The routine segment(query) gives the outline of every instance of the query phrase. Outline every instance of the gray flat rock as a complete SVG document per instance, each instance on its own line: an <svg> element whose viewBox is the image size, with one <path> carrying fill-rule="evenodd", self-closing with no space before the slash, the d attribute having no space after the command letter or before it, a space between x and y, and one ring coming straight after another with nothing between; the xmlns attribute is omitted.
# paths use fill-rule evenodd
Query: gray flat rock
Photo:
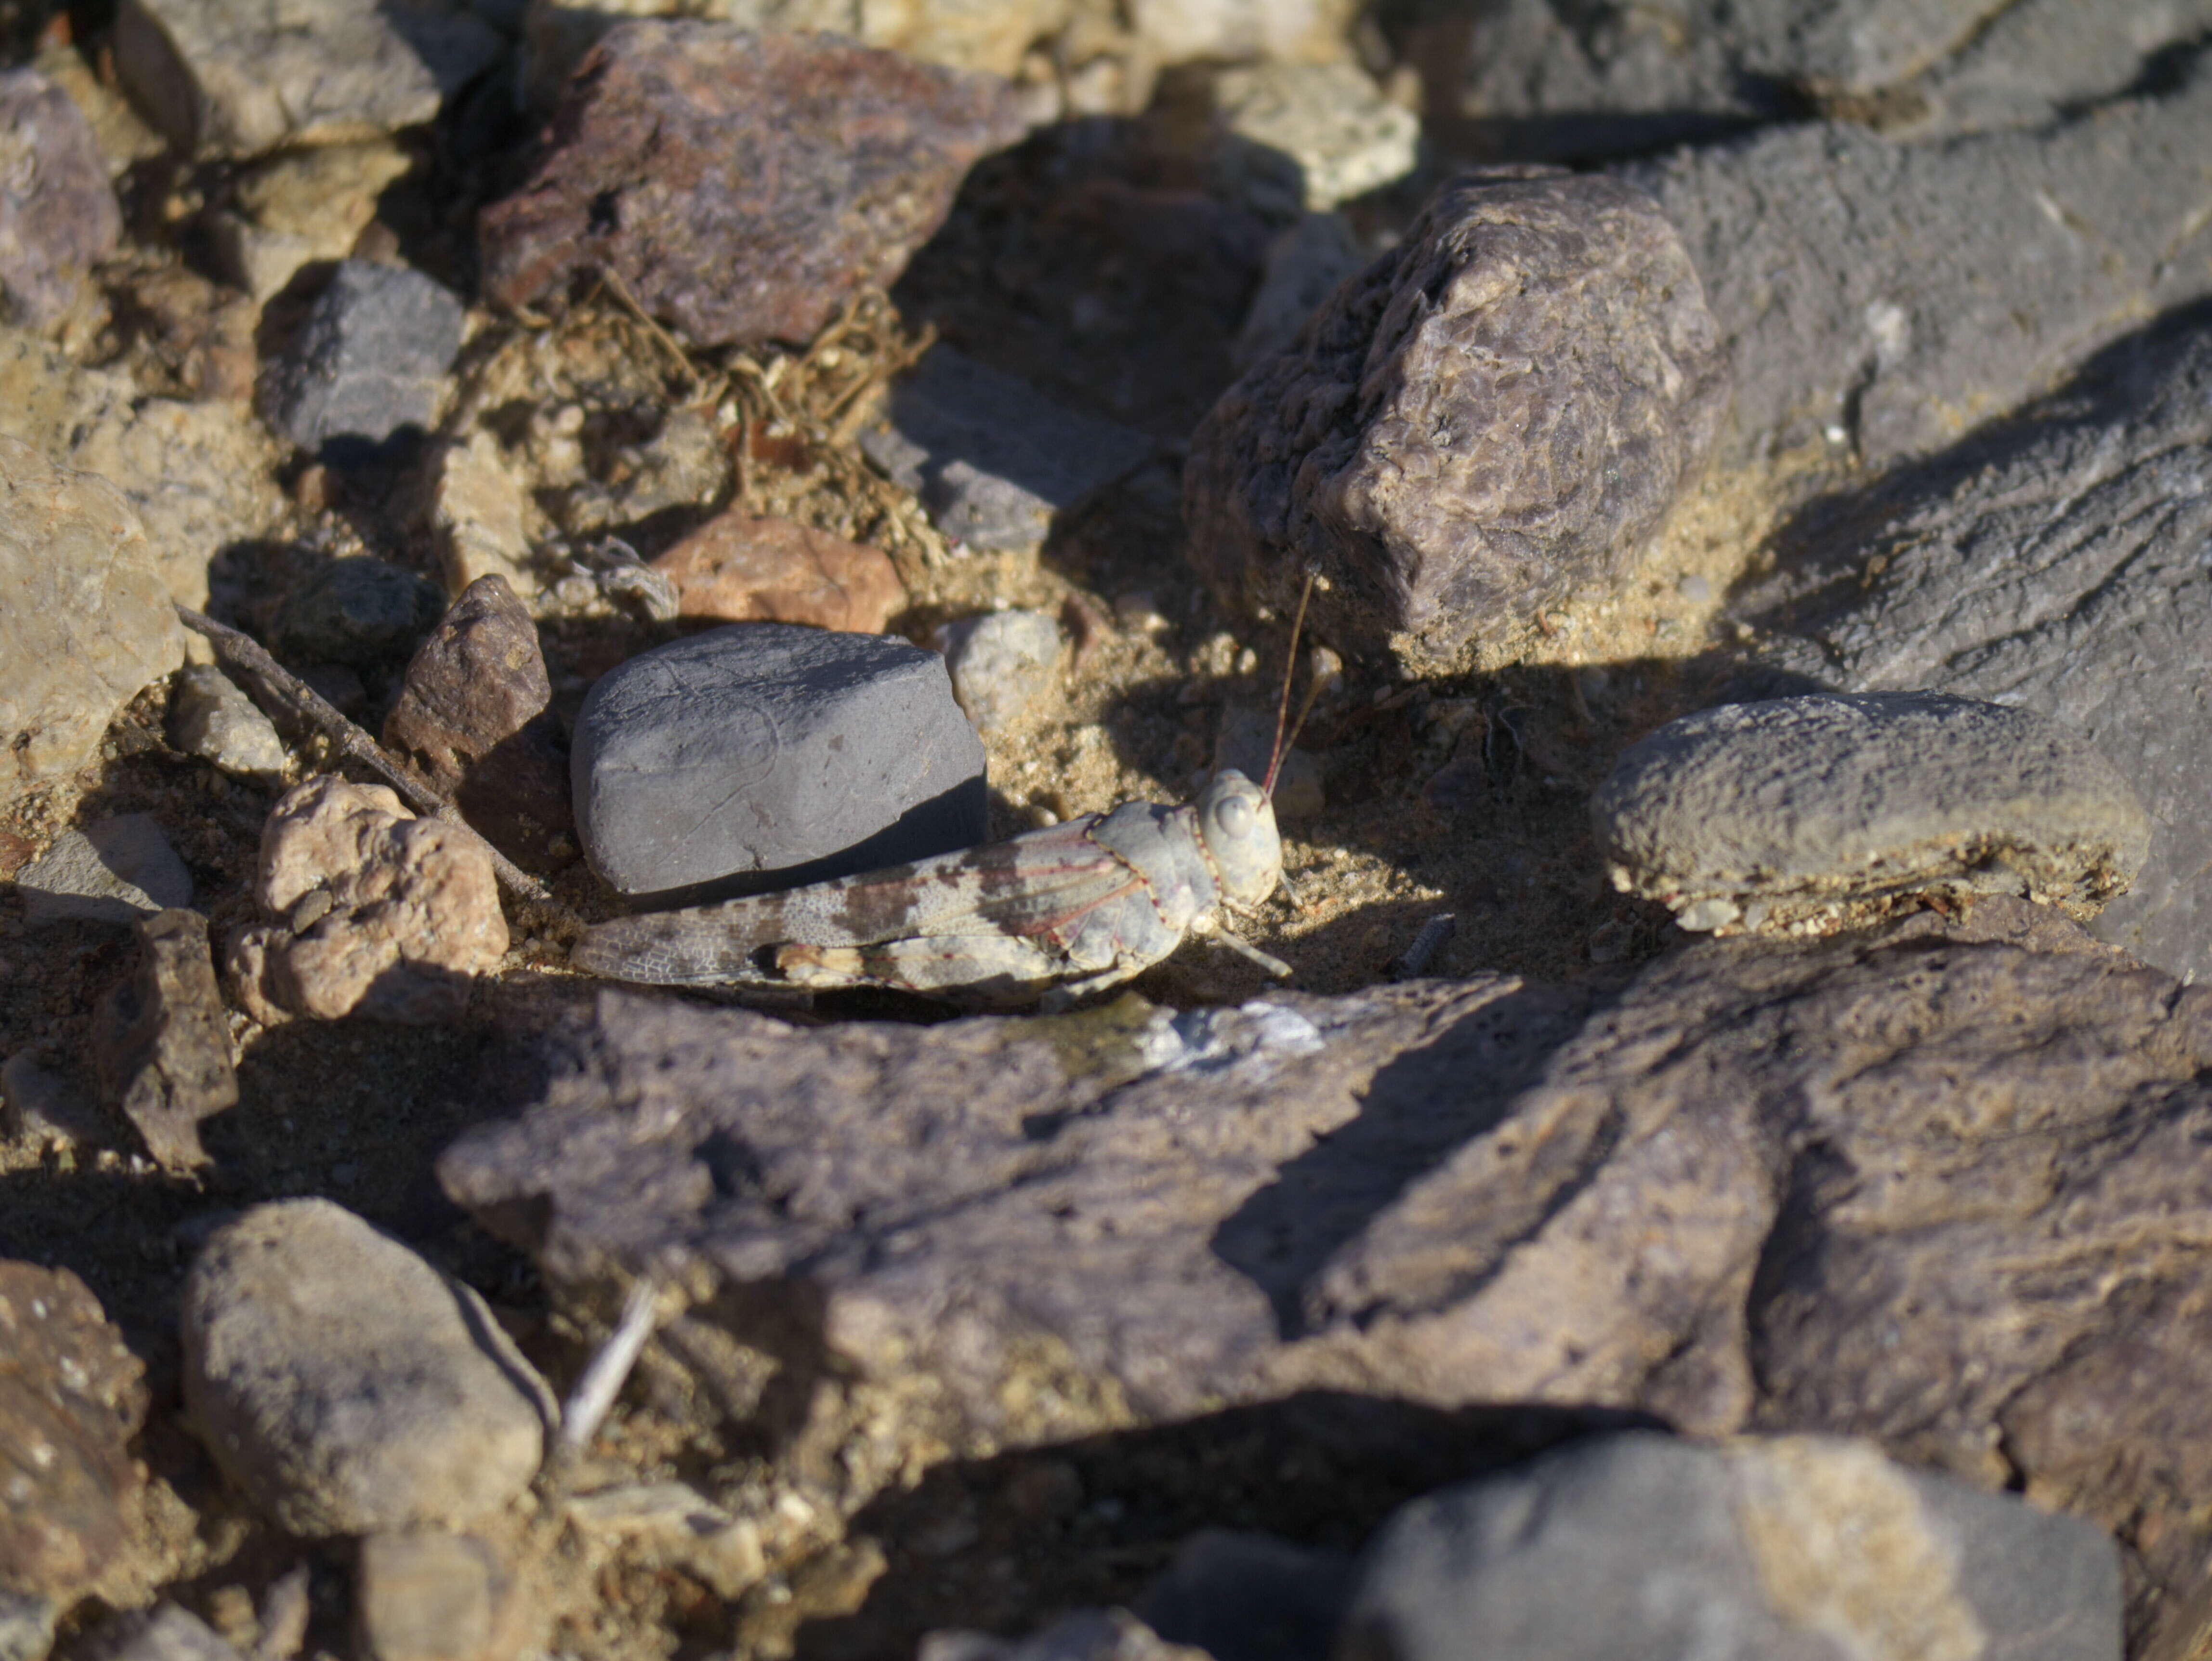
<svg viewBox="0 0 2212 1661"><path fill-rule="evenodd" d="M989 549L1029 549L1042 544L1054 515L1097 487L1131 472L1151 456L1154 445L1146 435L1065 409L1017 380L940 344L927 354L915 373L894 389L882 419L860 435L861 449L895 481L920 496L936 525L949 537Z"/></svg>
<svg viewBox="0 0 2212 1661"><path fill-rule="evenodd" d="M2119 769L2079 738L2039 714L1937 694L1899 692L1850 696L1817 695L1719 706L1672 721L1626 751L1592 800L1592 825L1619 891L1665 902L1685 928L1720 931L1858 922L1925 895L2018 894L2087 920L2131 883L2148 849L2151 824Z"/></svg>
<svg viewBox="0 0 2212 1661"><path fill-rule="evenodd" d="M1781 666L1847 691L1927 687L2039 713L2080 734L2129 781L2150 815L2150 853L2133 886L2097 919L2094 933L2178 973L2212 973L2212 679L2203 646L2212 626L2212 580L2202 552L2212 533L2212 483L2204 456L2212 439L2212 319L2196 308L2102 353L2069 387L1946 453L1853 495L1812 505L1782 542L1782 571L1741 605L1767 633L1762 650Z"/></svg>
<svg viewBox="0 0 2212 1661"><path fill-rule="evenodd" d="M222 671L211 666L189 666L177 675L169 718L170 740L186 753L200 757L226 773L265 785L281 782L287 763L287 751L272 722Z"/></svg>
<svg viewBox="0 0 2212 1661"><path fill-rule="evenodd" d="M262 1205L222 1227L199 1253L184 1287L182 1323L185 1399L197 1427L224 1473L282 1528L306 1536L370 1533L425 1524L454 1525L496 1510L525 1489L538 1470L550 1404L543 1385L472 1293L443 1277L407 1248L332 1203L310 1199Z"/></svg>
<svg viewBox="0 0 2212 1661"><path fill-rule="evenodd" d="M953 699L943 658L896 639L772 624L743 624L647 651L601 678L587 697L573 734L569 764L576 817L587 859L604 879L625 894L657 894L733 879L754 887L785 885L894 864L981 843L988 834L982 744Z"/></svg>
<svg viewBox="0 0 2212 1661"><path fill-rule="evenodd" d="M1484 1661L1495 1657L1699 1656L1702 1661L1829 1661L1840 1653L1879 1661L1956 1654L1999 1661L2119 1661L2123 1621L2118 1553L2102 1529L1893 1463L1867 1443L1808 1436L1701 1447L1650 1431L1589 1439L1506 1473L1403 1506L1368 1549L1336 1653L1412 1661Z"/></svg>
<svg viewBox="0 0 2212 1661"><path fill-rule="evenodd" d="M434 423L450 365L461 343L465 311L459 297L420 272L362 260L342 260L284 355L264 371L258 389L258 405L274 433L304 449L317 450L337 440L364 447L380 445L404 429L426 429Z"/></svg>
<svg viewBox="0 0 2212 1661"><path fill-rule="evenodd" d="M1735 374L1735 401L1723 459L1747 460L1811 444L1880 465L1954 440L1976 420L2013 406L2143 317L2212 290L2212 179L2194 167L2212 141L2212 71L2202 54L2172 94L2126 100L2046 129L1990 133L1938 144L1902 143L1847 123L1796 125L1621 170L1621 177L1653 194L1688 246Z"/></svg>
<svg viewBox="0 0 2212 1661"><path fill-rule="evenodd" d="M59 836L40 857L17 873L15 882L24 904L26 919L35 926L69 919L129 924L166 909L188 906L194 892L191 876L150 814L120 815Z"/></svg>

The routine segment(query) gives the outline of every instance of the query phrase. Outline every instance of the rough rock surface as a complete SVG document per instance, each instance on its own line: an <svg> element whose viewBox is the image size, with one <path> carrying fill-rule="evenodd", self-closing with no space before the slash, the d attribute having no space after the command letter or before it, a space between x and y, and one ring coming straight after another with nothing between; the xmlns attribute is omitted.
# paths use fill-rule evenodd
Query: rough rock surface
<svg viewBox="0 0 2212 1661"><path fill-rule="evenodd" d="M375 668L411 655L439 621L446 605L435 585L404 568L363 555L336 559L315 570L281 602L270 623L270 645L282 658L304 667L332 663L356 669Z"/></svg>
<svg viewBox="0 0 2212 1661"><path fill-rule="evenodd" d="M953 700L942 658L899 640L750 623L715 630L633 656L592 686L572 735L571 774L576 817L587 856L600 876L625 894L654 894L739 876L774 887L874 868L970 845L986 839L985 757L981 742Z"/></svg>
<svg viewBox="0 0 2212 1661"><path fill-rule="evenodd" d="M1782 126L1739 143L1689 149L1620 175L1655 197L1694 260L1735 378L1735 402L1724 458L1738 461L1813 444L1843 450L1877 466L1951 440L1978 421L2010 408L2146 316L2212 291L2212 182L2192 173L2190 161L2212 143L2212 56L2199 56L2171 94L2129 100L2045 131L1991 133L1939 144L1900 143L1845 122Z"/></svg>
<svg viewBox="0 0 2212 1661"><path fill-rule="evenodd" d="M136 924L142 954L134 975L115 987L96 1012L93 1043L104 1094L138 1130L149 1152L164 1167L187 1170L207 1163L198 1130L198 1122L235 1105L240 1095L231 1053L228 1018L215 972L205 918L192 910L169 909Z"/></svg>
<svg viewBox="0 0 2212 1661"><path fill-rule="evenodd" d="M1265 213L1290 216L1304 210L1322 211L1401 179L1414 168L1421 124L1415 114L1387 99L1356 64L1337 62L1316 64L1262 64L1225 70L1212 87L1213 112L1219 135L1215 168L1219 185Z"/></svg>
<svg viewBox="0 0 2212 1661"><path fill-rule="evenodd" d="M503 50L499 34L469 7L443 0L300 0L283 9L234 0L127 0L118 13L114 38L116 68L138 108L177 149L244 158L284 147L373 138L434 119L444 100L493 64Z"/></svg>
<svg viewBox="0 0 2212 1661"><path fill-rule="evenodd" d="M509 943L492 867L482 844L441 822L411 817L386 786L355 786L326 776L300 785L277 801L264 830L255 896L264 912L285 921L251 926L232 938L226 952L226 973L243 1009L266 1025L297 1013L331 1019L349 1014L395 1021L434 1023L453 1019L467 1003L471 977L495 970Z"/></svg>
<svg viewBox="0 0 2212 1661"><path fill-rule="evenodd" d="M501 575L526 599L538 593L538 581L529 563L532 551L526 497L527 481L521 469L507 459L495 434L479 429L460 441L441 446L425 465L429 528L437 547L441 568L448 592L459 593L485 576Z"/></svg>
<svg viewBox="0 0 2212 1661"><path fill-rule="evenodd" d="M354 1598L356 1630L365 1661L507 1661L527 1652L524 1639L529 1616L513 1577L492 1547L481 1539L432 1528L374 1535L362 1541L356 1561Z"/></svg>
<svg viewBox="0 0 2212 1661"><path fill-rule="evenodd" d="M1685 928L1719 931L1856 922L1923 895L2020 894L2087 921L2130 885L2148 849L2152 824L2116 764L2055 721L2029 711L1926 692L1819 695L1723 705L1676 720L1628 749L1591 800L1592 824L1617 890L1665 902Z"/></svg>
<svg viewBox="0 0 2212 1661"><path fill-rule="evenodd" d="M503 577L488 576L470 586L416 651L381 735L386 746L411 759L434 788L453 801L471 824L511 857L542 868L574 852L568 761L557 719L551 711L551 687L535 624Z"/></svg>
<svg viewBox="0 0 2212 1661"><path fill-rule="evenodd" d="M1097 487L1133 471L1153 453L1152 441L1139 432L1064 409L1018 380L940 344L894 390L878 422L860 435L861 449L896 482L919 495L934 521L949 538L988 549L1029 549L1043 543L1054 515Z"/></svg>
<svg viewBox="0 0 2212 1661"><path fill-rule="evenodd" d="M1742 606L1773 635L1761 648L1782 666L1849 691L1925 687L2038 711L2082 735L2135 786L2154 826L2149 857L2132 891L2106 910L2094 932L2178 973L2212 974L2212 678L2200 645L2212 623L2212 581L2202 557L2212 519L2204 455L2212 437L2212 313L2200 305L2107 350L2066 388L1944 453L1855 495L1814 505L1784 539L1784 571Z"/></svg>
<svg viewBox="0 0 2212 1661"><path fill-rule="evenodd" d="M279 1525L303 1536L372 1533L425 1524L459 1524L496 1510L521 1492L538 1471L545 1427L544 1387L472 1292L445 1278L407 1248L328 1201L306 1200L262 1205L222 1228L202 1250L185 1285L182 1318L186 1400L199 1430L224 1473Z"/></svg>
<svg viewBox="0 0 2212 1661"><path fill-rule="evenodd" d="M0 788L9 790L72 769L93 755L109 721L143 686L177 667L183 659L183 636L160 578L157 558L134 511L111 484L88 475L56 466L24 442L0 436L0 660L9 665L0 689Z"/></svg>
<svg viewBox="0 0 2212 1661"><path fill-rule="evenodd" d="M26 920L34 926L69 919L129 925L163 909L189 905L194 893L191 876L151 815L136 813L116 816L63 832L38 860L17 872L15 880L23 899Z"/></svg>
<svg viewBox="0 0 2212 1661"><path fill-rule="evenodd" d="M2111 1524L2148 1515L2146 1601L2196 1574L2206 1542L2185 1497L2203 1491L2212 1418L2203 1349L2179 1338L2212 1291L2211 1204L2193 1140L2212 1132L2212 991L2183 986L2087 940L2057 913L1994 896L1955 925L1924 912L1881 930L1814 942L1711 941L1653 963L1609 1002L1502 979L1407 983L1332 1000L1279 992L1238 1008L1153 1013L1126 1002L1081 1016L794 1030L761 1016L608 991L527 1041L544 1090L526 1117L470 1132L441 1163L447 1191L567 1285L655 1268L791 1300L812 1337L775 1347L784 1365L898 1380L927 1433L1007 1445L1324 1385L1448 1405L1495 1400L1644 1408L1704 1433L1758 1427L1872 1436L1893 1454Z"/></svg>
<svg viewBox="0 0 2212 1661"><path fill-rule="evenodd" d="M565 95L538 171L518 192L485 210L479 228L485 294L504 306L536 303L579 271L608 271L647 309L703 344L809 338L863 284L887 285L942 220L965 169L984 152L1012 143L1022 132L1011 91L992 79L939 69L827 37L761 33L707 22L651 21L621 24L594 48Z"/></svg>
<svg viewBox="0 0 2212 1661"><path fill-rule="evenodd" d="M112 251L122 231L120 211L91 126L64 91L33 69L12 69L0 73L0 301L13 320L40 326L64 315L75 301L85 269Z"/></svg>
<svg viewBox="0 0 2212 1661"><path fill-rule="evenodd" d="M210 216L209 229L214 252L227 277L264 302L284 288L304 265L346 259L374 216L380 193L408 172L412 161L400 144L388 141L328 145L280 155L240 180L231 193L232 208Z"/></svg>
<svg viewBox="0 0 2212 1661"><path fill-rule="evenodd" d="M2119 1661L2122 1615L2118 1556L2103 1530L1946 1478L1899 1467L1865 1443L1813 1436L1742 1441L1723 1448L1701 1447L1650 1431L1588 1439L1512 1472L1425 1498L1401 1510L1365 1554L1336 1654L1406 1661L1474 1661L1498 1656L1698 1655L1716 1661L1813 1661L1844 1653L1870 1661L1976 1656L1996 1661Z"/></svg>
<svg viewBox="0 0 2212 1661"><path fill-rule="evenodd" d="M264 370L258 389L258 406L275 433L311 452L337 443L373 447L406 429L427 429L435 422L451 365L462 341L465 307L453 293L418 271L351 259L339 263L286 351Z"/></svg>
<svg viewBox="0 0 2212 1661"><path fill-rule="evenodd" d="M126 1548L144 1480L126 1450L146 1414L143 1366L76 1275L19 1262L0 1262L0 1590L27 1593L65 1606L94 1584Z"/></svg>
<svg viewBox="0 0 2212 1661"><path fill-rule="evenodd" d="M939 642L946 657L955 699L979 731L988 733L1011 725L1049 685L1063 656L1060 627L1054 618L1036 611L1009 610L948 624L939 631Z"/></svg>
<svg viewBox="0 0 2212 1661"><path fill-rule="evenodd" d="M1183 484L1190 558L1232 604L1287 614L1310 568L1329 581L1313 598L1315 632L1362 658L1389 654L1418 672L1502 662L1534 628L1545 608L1618 577L1706 458L1727 408L1727 363L1682 244L1645 197L1611 179L1541 173L1471 176L1440 192L1396 248L1336 293L1291 350L1255 368L1226 392L1194 435Z"/></svg>
<svg viewBox="0 0 2212 1661"><path fill-rule="evenodd" d="M734 508L710 520L654 559L651 564L677 586L680 614L729 622L773 621L852 632L878 633L905 603L906 594L892 561L880 551L788 520L758 517Z"/></svg>
<svg viewBox="0 0 2212 1661"><path fill-rule="evenodd" d="M272 722L224 672L209 665L187 666L175 678L169 721L170 740L180 750L204 759L228 773L267 785L281 782L287 763L286 749Z"/></svg>

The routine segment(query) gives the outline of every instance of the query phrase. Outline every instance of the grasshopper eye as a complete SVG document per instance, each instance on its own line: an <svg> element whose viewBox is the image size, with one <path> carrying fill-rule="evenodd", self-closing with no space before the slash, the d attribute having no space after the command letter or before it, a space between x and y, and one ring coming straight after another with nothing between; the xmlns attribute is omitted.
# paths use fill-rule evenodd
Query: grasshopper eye
<svg viewBox="0 0 2212 1661"><path fill-rule="evenodd" d="M1243 837L1251 831L1255 818L1254 810L1250 802L1239 794L1223 797L1216 805L1213 817L1223 832L1232 837Z"/></svg>

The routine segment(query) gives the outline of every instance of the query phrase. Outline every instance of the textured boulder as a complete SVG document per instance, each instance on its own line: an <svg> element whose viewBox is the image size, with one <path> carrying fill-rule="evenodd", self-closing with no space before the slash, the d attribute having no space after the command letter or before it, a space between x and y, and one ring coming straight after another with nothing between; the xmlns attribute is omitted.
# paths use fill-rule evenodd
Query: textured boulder
<svg viewBox="0 0 2212 1661"><path fill-rule="evenodd" d="M330 1019L349 1015L418 1023L449 1021L466 1006L471 978L496 969L509 943L490 860L483 844L434 819L416 819L386 786L357 786L325 776L302 783L278 800L264 827L255 893L263 911L283 921L250 926L232 939L226 954L226 972L242 1007L257 1020L272 1024L296 1013Z"/></svg>
<svg viewBox="0 0 2212 1661"><path fill-rule="evenodd" d="M541 867L556 861L574 828L565 753L558 721L550 709L551 688L535 624L504 578L482 577L460 596L410 661L399 695L381 731L384 745L410 759L434 788L456 803L469 823L512 857Z"/></svg>
<svg viewBox="0 0 2212 1661"><path fill-rule="evenodd" d="M0 1602L8 1592L26 1593L66 1607L125 1553L134 1526L144 1477L127 1452L147 1411L142 1366L81 1281L66 1269L48 1269L21 1262L0 1262Z"/></svg>
<svg viewBox="0 0 2212 1661"><path fill-rule="evenodd" d="M278 1525L305 1536L369 1533L426 1523L458 1524L496 1510L521 1492L538 1471L545 1427L544 1388L474 1293L444 1277L402 1244L327 1201L301 1200L260 1206L216 1232L194 1262L184 1290L182 1320L186 1401L199 1431L224 1473Z"/></svg>
<svg viewBox="0 0 2212 1661"><path fill-rule="evenodd" d="M258 389L258 405L273 432L311 452L337 442L359 447L379 446L404 431L428 429L436 418L448 370L461 344L465 311L459 297L420 272L350 259L339 264L284 354L265 369Z"/></svg>
<svg viewBox="0 0 2212 1661"><path fill-rule="evenodd" d="M52 465L25 443L0 436L0 791L66 771L91 757L111 719L145 685L177 667L183 659L182 636L143 526L119 492L103 480Z"/></svg>
<svg viewBox="0 0 2212 1661"><path fill-rule="evenodd" d="M1713 323L1681 243L1647 198L1610 179L1540 173L1470 176L1439 193L1396 247L1336 292L1288 351L1255 368L1224 396L1194 435L1183 487L1190 558L1218 593L1243 609L1289 612L1309 569L1325 579L1311 610L1316 632L1363 658L1392 655L1410 670L1437 672L1507 660L1547 609L1618 578L1707 456L1726 410L1728 373Z"/></svg>
<svg viewBox="0 0 2212 1661"><path fill-rule="evenodd" d="M651 563L678 587L679 614L730 622L774 621L865 634L880 632L905 602L905 591L891 560L882 551L788 520L758 517L732 508L706 522Z"/></svg>
<svg viewBox="0 0 2212 1661"><path fill-rule="evenodd" d="M623 893L655 893L737 878L757 885L781 886L918 859L986 839L983 747L953 699L942 658L897 640L768 624L737 624L641 654L604 677L591 689L572 737L571 773L577 821L592 868Z"/></svg>
<svg viewBox="0 0 2212 1661"><path fill-rule="evenodd" d="M1607 999L1488 977L1174 1013L1125 1003L1079 1016L793 1029L759 1015L608 991L550 1020L539 1010L508 1076L544 1079L525 1117L472 1130L441 1162L447 1189L563 1285L590 1286L643 1269L738 1285L818 1335L789 1353L751 1316L736 1341L896 1388L915 1436L1002 1448L1322 1387L1449 1405L1505 1401L1638 1408L1707 1434L1759 1427L1869 1436L1893 1456L2135 1531L2141 1621L2197 1576L2208 1543L2196 1496L2212 1492L2212 1360L2184 1337L2212 1289L2212 1195L2194 1139L2212 1133L2212 997L2091 941L2055 910L1991 896L1955 923L1925 910L1881 929L1814 941L1711 940L1655 962Z"/></svg>
<svg viewBox="0 0 2212 1661"><path fill-rule="evenodd" d="M580 271L607 271L643 307L702 344L810 338L849 295L865 285L887 285L942 220L966 168L983 153L1014 142L1023 131L1011 91L994 79L931 67L828 36L766 33L705 22L650 21L618 25L581 65L556 117L543 161L520 191L483 210L479 234L487 296L507 307L540 302Z"/></svg>
<svg viewBox="0 0 2212 1661"><path fill-rule="evenodd" d="M282 10L237 0L127 0L118 13L114 44L117 70L136 104L173 146L184 152L251 157L285 146L370 138L432 120L447 98L492 64L503 48L497 33L469 7L446 0L296 0Z"/></svg>
<svg viewBox="0 0 2212 1661"><path fill-rule="evenodd" d="M64 90L34 70L15 69L0 72L0 299L13 320L41 326L64 314L74 301L86 268L112 251L121 234L121 214L90 124Z"/></svg>
<svg viewBox="0 0 2212 1661"><path fill-rule="evenodd" d="M1834 926L1863 920L1926 895L2019 894L2087 920L2130 885L2148 851L2152 825L2118 766L2063 727L2032 712L1936 694L1903 692L1852 696L1819 695L1723 706L1676 720L1627 750L1591 801L1594 829L1619 891L1665 902L1686 928L1728 932L1765 927Z"/></svg>
<svg viewBox="0 0 2212 1661"><path fill-rule="evenodd" d="M2201 306L2108 349L2066 387L1944 453L1858 492L1813 505L1782 540L1782 569L1742 604L1763 629L1763 652L1781 666L1850 691L1924 687L2037 711L2081 735L2133 785L2151 818L2151 851L2133 887L2099 917L2094 932L2178 973L2212 974L2212 673L2201 645L2212 624L2212 580L2202 556L2212 524L2203 455L2212 439L2212 319Z"/></svg>
<svg viewBox="0 0 2212 1661"><path fill-rule="evenodd" d="M171 1169L188 1169L207 1163L198 1130L198 1122L235 1105L240 1092L230 1049L228 1023L216 977L205 918L193 911L171 909L136 925L142 955L134 976L115 987L96 1013L94 1037L97 1068L106 1097L132 1123L157 1161Z"/></svg>
<svg viewBox="0 0 2212 1661"><path fill-rule="evenodd" d="M1334 1654L1349 1661L1480 1661L1500 1656L1696 1655L1714 1661L1812 1661L1841 1653L1871 1661L1982 1657L1992 1661L2119 1661L2122 1637L2120 1569L2112 1540L2095 1526L2039 1512L2020 1500L1894 1465L1865 1443L1804 1436L1705 1448L1647 1432L1589 1439L1507 1473L1404 1506L1367 1550Z"/></svg>

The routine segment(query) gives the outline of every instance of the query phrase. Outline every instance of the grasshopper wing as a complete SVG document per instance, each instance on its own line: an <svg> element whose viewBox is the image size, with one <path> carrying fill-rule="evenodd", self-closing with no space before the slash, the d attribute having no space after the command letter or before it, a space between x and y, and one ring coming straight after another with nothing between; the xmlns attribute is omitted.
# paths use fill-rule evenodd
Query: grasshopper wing
<svg viewBox="0 0 2212 1661"><path fill-rule="evenodd" d="M1096 816L1085 817L1001 843L778 893L611 921L589 928L570 956L574 966L615 979L662 984L775 983L781 977L763 958L781 945L854 946L928 936L994 934L1021 937L1056 936L1097 908L1141 885L1138 873L1086 835Z"/></svg>

